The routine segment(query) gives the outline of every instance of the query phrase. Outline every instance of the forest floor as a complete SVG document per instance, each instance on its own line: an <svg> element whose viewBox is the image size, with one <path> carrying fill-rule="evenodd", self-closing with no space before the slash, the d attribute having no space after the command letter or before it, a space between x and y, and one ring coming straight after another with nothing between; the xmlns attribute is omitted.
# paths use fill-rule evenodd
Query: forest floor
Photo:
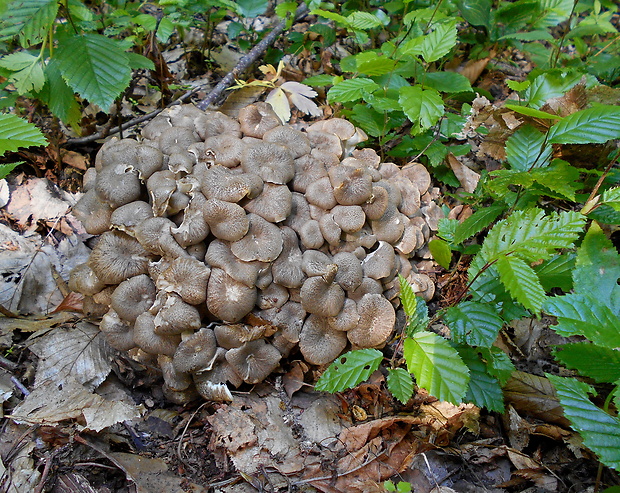
<svg viewBox="0 0 620 493"><path fill-rule="evenodd" d="M488 413L471 405L456 406L435 400L420 389L406 405L399 404L386 390L385 375L377 370L370 380L347 392L330 396L312 390L320 369L310 367L293 354L264 384L237 389L232 403L193 402L183 406L168 403L161 390L161 376L154 367L108 348L95 325L79 314L79 301L65 286L68 271L87 257L86 235L69 210L80 195L81 178L103 140L66 146L67 137L40 108L33 107L33 121L48 127L58 140L47 148L17 153L25 163L13 173L1 193L8 196L0 210L1 288L3 299L12 299L0 321L0 398L4 415L0 440L0 490L10 492L296 492L383 492L382 481L407 482L416 493L483 492L596 492L600 487L620 484L620 479L614 471L602 467L569 427L543 373L558 370L550 351L560 341L545 319L523 321L504 330L499 341L519 370L505 389L506 413ZM206 64L200 51L171 46L162 53L176 85L187 87L202 86L191 99L198 102L236 62L240 54L223 44L215 57L219 68ZM134 85L134 94L122 100L113 119L87 108L83 129L86 136L160 107L163 95L150 90L145 78ZM500 101L511 93L503 83L506 67L524 74L532 67L516 52L499 52L481 67L477 85L490 91ZM438 284L433 308L438 309L464 281L464 269L449 273L427 259L424 269ZM263 89L232 92L224 106L227 112L260 98ZM296 59L297 67L286 65L287 80L304 80L300 67L329 62L328 55L318 59ZM476 170L493 169L493 161L478 160L471 165ZM444 202L457 216L463 207L446 195ZM10 306L30 315L11 318ZM139 126L126 130L124 137L137 135ZM292 28L302 33L307 26L301 21ZM326 119L336 109L322 106ZM75 386L75 374L89 385ZM308 118L293 109L293 120Z"/></svg>

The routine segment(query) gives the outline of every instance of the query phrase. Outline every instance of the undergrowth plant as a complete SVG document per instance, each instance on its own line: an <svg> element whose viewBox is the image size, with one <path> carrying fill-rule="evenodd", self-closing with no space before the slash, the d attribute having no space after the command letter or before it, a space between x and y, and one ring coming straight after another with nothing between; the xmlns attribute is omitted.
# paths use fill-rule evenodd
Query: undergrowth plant
<svg viewBox="0 0 620 493"><path fill-rule="evenodd" d="M510 358L494 344L502 327L513 320L540 315L544 312L557 317L558 323L554 328L560 335L585 337L588 341L566 344L554 352L560 362L601 383L620 384L620 359L615 348L620 347L618 328L620 324L620 257L596 222L592 222L580 246L576 248L597 208L605 206L620 213L620 187L612 187L598 193L607 175L603 174L585 207L577 202L576 178L569 163L553 157L552 146L598 143L620 138L620 106L593 105L564 117L548 114L545 118L552 122L544 132L524 123L505 143L507 169L493 172L492 179L480 185L487 197L496 199L491 207L482 207L465 221L442 219L439 233L445 265L449 267L451 250L473 254L467 273L467 286L452 305L441 309L430 318L424 299L415 296L412 287L401 277L401 302L408 321L395 345L395 353L386 366L387 387L400 402L405 403L411 398L415 384L439 399L454 403L469 402L492 411L504 411L502 387L515 369ZM567 416L586 444L609 466L620 468L620 420L607 412L620 394L616 389L609 396L606 410L598 408L588 399L593 387L578 380L550 375ZM317 383L317 389L332 392L345 390L368 378L384 362L384 354L376 349L352 350L339 358L325 371ZM490 228L480 247L467 248L463 244L467 239L484 231L503 213L503 217ZM549 210L549 197L558 197L570 206L559 212ZM517 109L525 115L541 117L530 105ZM438 326L446 326L450 334L447 339L435 331ZM552 297L548 293L559 291L568 294Z"/></svg>
<svg viewBox="0 0 620 493"><path fill-rule="evenodd" d="M7 152L13 152L22 147L30 147L43 145L47 145L47 140L38 128L34 125L14 115L8 114L0 114L0 157L4 156ZM20 161L4 164L0 164L0 179L4 178L17 166L22 163Z"/></svg>

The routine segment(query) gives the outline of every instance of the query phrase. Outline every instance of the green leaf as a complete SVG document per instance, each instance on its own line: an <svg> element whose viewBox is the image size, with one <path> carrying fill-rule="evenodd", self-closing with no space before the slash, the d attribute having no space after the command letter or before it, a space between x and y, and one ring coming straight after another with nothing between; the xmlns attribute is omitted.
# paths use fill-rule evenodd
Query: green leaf
<svg viewBox="0 0 620 493"><path fill-rule="evenodd" d="M425 89L419 84L414 86L402 87L399 91L399 101L405 113L413 124L412 134L418 134L436 124L439 119L443 114L444 110L443 100L437 91L433 89Z"/></svg>
<svg viewBox="0 0 620 493"><path fill-rule="evenodd" d="M315 9L310 12L313 15L317 15L325 18L334 21L342 26L349 26L349 22L347 18L337 13L319 9Z"/></svg>
<svg viewBox="0 0 620 493"><path fill-rule="evenodd" d="M7 151L12 152L17 151L19 148L43 145L47 145L47 140L36 126L12 114L0 114L0 156L5 154Z"/></svg>
<svg viewBox="0 0 620 493"><path fill-rule="evenodd" d="M525 90L530 86L531 82L531 81L527 80L521 81L521 82L510 79L505 79L505 82L508 87L514 91L516 91L520 92ZM521 108L520 105L519 108Z"/></svg>
<svg viewBox="0 0 620 493"><path fill-rule="evenodd" d="M421 81L425 87L431 87L438 91L448 93L470 92L472 89L471 85L468 79L462 75L454 72L431 72L426 74Z"/></svg>
<svg viewBox="0 0 620 493"><path fill-rule="evenodd" d="M534 267L534 269L545 291L550 291L554 288L559 288L566 292L570 291L573 287L572 273L575 267L575 254L563 254L561 255L555 255L550 259Z"/></svg>
<svg viewBox="0 0 620 493"><path fill-rule="evenodd" d="M490 225L504 210L504 205L492 205L490 206L481 208L466 219L462 223L458 223L455 227L453 241L456 244L461 244L462 242L480 232Z"/></svg>
<svg viewBox="0 0 620 493"><path fill-rule="evenodd" d="M128 60L129 66L132 69L142 69L155 70L155 67L153 61L144 56L137 53L129 52L124 52Z"/></svg>
<svg viewBox="0 0 620 493"><path fill-rule="evenodd" d="M616 106L600 105L588 109L582 110L567 116L561 121L553 126L548 133L548 139L550 143L559 144L573 144L604 143L610 140L620 138L620 107Z"/></svg>
<svg viewBox="0 0 620 493"><path fill-rule="evenodd" d="M503 321L500 317L495 307L491 304L472 302L474 301L465 301L447 309L444 320L450 329L453 340L457 343L472 346L491 347L497 338L499 331L503 325Z"/></svg>
<svg viewBox="0 0 620 493"><path fill-rule="evenodd" d="M596 406L589 400L588 394L596 395L594 390L591 386L572 378L565 378L552 375L546 375L556 389L560 403L564 409L564 413L570 422L573 428L581 434L584 444L599 456L602 463L610 467L620 470L620 420L612 416Z"/></svg>
<svg viewBox="0 0 620 493"><path fill-rule="evenodd" d="M37 44L43 40L55 19L59 8L59 3L55 0L15 0L9 4L7 11L2 16L2 20L0 23L0 39L7 39L19 34L20 44L24 49Z"/></svg>
<svg viewBox="0 0 620 493"><path fill-rule="evenodd" d="M396 60L384 55L379 56L375 53L367 53L373 56L365 59L360 59L358 54L357 66L358 72L359 72L368 76L380 76L392 72L396 65ZM363 53L359 55L365 55L366 53Z"/></svg>
<svg viewBox="0 0 620 493"><path fill-rule="evenodd" d="M120 49L115 41L102 35L92 33L83 35L77 35L64 40L60 45L56 56L59 63L59 69L68 85L82 97L97 105L106 111L115 100L129 84L131 77L131 71L128 66L129 60L126 53Z"/></svg>
<svg viewBox="0 0 620 493"><path fill-rule="evenodd" d="M581 375L589 377L600 383L612 383L620 379L620 352L615 348L609 348L586 342L580 342L576 343L568 343L558 347L553 352L554 356L568 368L578 370Z"/></svg>
<svg viewBox="0 0 620 493"><path fill-rule="evenodd" d="M463 362L458 353L447 340L432 332L422 331L405 340L403 351L409 372L415 376L418 386L425 388L433 397L456 404L462 403L469 381L469 369Z"/></svg>
<svg viewBox="0 0 620 493"><path fill-rule="evenodd" d="M429 242L428 246L431 254L433 258L439 265L445 269L449 269L452 257L452 252L447 242L441 239L434 239Z"/></svg>
<svg viewBox="0 0 620 493"><path fill-rule="evenodd" d="M0 58L0 67L2 67L12 71L19 71L26 68L39 61L39 57L32 55L27 52L23 51L21 52L17 52Z"/></svg>
<svg viewBox="0 0 620 493"><path fill-rule="evenodd" d="M31 57L31 62L28 66L10 74L10 79L18 93L23 95L32 91L40 91L45 82L45 77L42 64L38 57Z"/></svg>
<svg viewBox="0 0 620 493"><path fill-rule="evenodd" d="M0 179L2 179L6 177L14 168L23 163L23 161L11 163L4 164L0 164Z"/></svg>
<svg viewBox="0 0 620 493"><path fill-rule="evenodd" d="M81 111L76 99L73 91L65 82L58 68L58 64L56 58L52 58L46 67L46 82L42 89L37 95L40 99L46 103L52 113L60 119L65 124L72 127L74 131L79 132L79 126L77 125L81 117Z"/></svg>
<svg viewBox="0 0 620 493"><path fill-rule="evenodd" d="M541 119L545 119L562 120L563 117L535 109L510 103L506 103L504 106L509 109L518 113L535 118ZM521 90L519 89L512 89L515 90Z"/></svg>
<svg viewBox="0 0 620 493"><path fill-rule="evenodd" d="M425 302L422 298L415 295L412 287L404 277L399 274L400 298L405 314L408 318L408 324L406 330L407 335L410 336L417 332L425 330L428 326L429 321L428 312L428 308Z"/></svg>
<svg viewBox="0 0 620 493"><path fill-rule="evenodd" d="M452 48L456 45L457 32L456 27L456 19L448 22L440 24L437 27L433 32L425 36L420 48L421 55L426 62L429 63L436 61L448 54Z"/></svg>
<svg viewBox="0 0 620 493"><path fill-rule="evenodd" d="M520 171L529 171L534 168L541 168L547 166L550 161L552 153L552 146L545 143L545 136L531 125L525 125L517 130L514 134L507 139L506 146L506 155L512 169Z"/></svg>
<svg viewBox="0 0 620 493"><path fill-rule="evenodd" d="M238 13L243 17L248 18L252 18L256 17L265 13L269 4L268 0L236 0L234 3L236 4Z"/></svg>
<svg viewBox="0 0 620 493"><path fill-rule="evenodd" d="M589 295L598 300L598 302L609 307L614 314L620 316L620 287L618 283L620 276L620 256L612 243L598 224L592 223L577 253L576 264L573 274L573 281L575 292L579 294Z"/></svg>
<svg viewBox="0 0 620 493"><path fill-rule="evenodd" d="M579 169L560 159L554 159L548 167L533 169L530 173L532 180L552 192L558 194L560 198L572 201L576 201L576 192L584 187L581 178ZM548 191L545 195L552 195Z"/></svg>
<svg viewBox="0 0 620 493"><path fill-rule="evenodd" d="M524 32L520 32L508 34L497 39L499 40L510 39L514 39L522 41L550 40L554 39L552 35L548 31L542 30L534 30L536 31Z"/></svg>
<svg viewBox="0 0 620 493"><path fill-rule="evenodd" d="M557 317L558 323L552 328L559 334L565 336L580 335L586 337L593 342L601 346L612 348L620 347L620 318L616 315L606 306L593 297L583 294L568 294L563 296L548 298L544 306L544 310L547 314Z"/></svg>
<svg viewBox="0 0 620 493"><path fill-rule="evenodd" d="M459 9L462 17L470 24L474 26L483 26L490 30L492 5L491 0L460 0L456 3Z"/></svg>
<svg viewBox="0 0 620 493"><path fill-rule="evenodd" d="M407 371L402 368L388 369L387 384L388 389L392 394L393 396L403 404L406 404L413 395L414 385L411 375Z"/></svg>
<svg viewBox="0 0 620 493"><path fill-rule="evenodd" d="M514 256L502 256L497 259L496 267L500 275L500 280L507 290L513 297L517 301L525 307L535 313L540 312L546 299L545 293L539 280L535 272L526 262L519 258Z"/></svg>
<svg viewBox="0 0 620 493"><path fill-rule="evenodd" d="M455 241L455 232L459 224L459 221L455 219L441 218L438 223L438 236L444 239L450 243L457 245L463 242L467 237L463 238L460 242Z"/></svg>
<svg viewBox="0 0 620 493"><path fill-rule="evenodd" d="M547 100L563 96L567 91L575 85L580 82L582 75L577 73L567 74L544 73L535 78L523 95L528 102L528 106L537 109L544 105Z"/></svg>
<svg viewBox="0 0 620 493"><path fill-rule="evenodd" d="M315 87L330 85L335 84L335 77L331 75L323 74L320 75L312 76L305 79L302 82L307 85Z"/></svg>
<svg viewBox="0 0 620 493"><path fill-rule="evenodd" d="M366 379L377 369L383 358L383 354L379 351L375 349L358 350L350 351L342 355L330 365L326 371L320 377L315 386L316 390L330 392L330 393L339 392L354 387Z"/></svg>
<svg viewBox="0 0 620 493"><path fill-rule="evenodd" d="M374 137L379 137L385 134L388 130L386 119L386 116L363 104L356 104L351 111L349 117L356 125L360 127L368 134Z"/></svg>
<svg viewBox="0 0 620 493"><path fill-rule="evenodd" d="M603 192L601 196L600 203L603 204L607 204L617 211L620 211L620 187L615 187L617 188L612 188Z"/></svg>
<svg viewBox="0 0 620 493"><path fill-rule="evenodd" d="M466 401L471 402L477 406L491 411L504 412L504 405L503 392L498 380L487 372L487 366L481 361L477 351L472 348L459 346L457 350L463 361L468 366L470 373L470 378L468 390L465 397Z"/></svg>
<svg viewBox="0 0 620 493"><path fill-rule="evenodd" d="M366 30L381 26L381 22L378 17L369 12L360 11L356 11L351 14L347 16L347 20L350 26L354 29L362 30Z"/></svg>
<svg viewBox="0 0 620 493"><path fill-rule="evenodd" d="M486 361L487 371L490 375L498 379L501 386L504 386L510 378L515 370L515 368L509 356L500 348L493 346L490 348L481 348L479 349L485 361Z"/></svg>
<svg viewBox="0 0 620 493"><path fill-rule="evenodd" d="M347 102L359 100L364 97L366 93L371 93L380 87L373 80L366 78L355 78L345 80L334 85L328 92L328 101L333 102Z"/></svg>

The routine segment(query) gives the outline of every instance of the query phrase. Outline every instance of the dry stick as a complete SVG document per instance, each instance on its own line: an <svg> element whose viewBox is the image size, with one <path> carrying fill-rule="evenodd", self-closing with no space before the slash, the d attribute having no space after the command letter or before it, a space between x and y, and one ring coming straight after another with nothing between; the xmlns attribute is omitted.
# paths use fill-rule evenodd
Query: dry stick
<svg viewBox="0 0 620 493"><path fill-rule="evenodd" d="M223 92L233 83L235 79L253 63L257 60L260 55L273 43L286 28L287 20L285 19L278 24L269 34L240 59L236 66L215 86L207 96L196 105L199 109L204 110L220 97ZM165 107L129 121L121 125L105 131L96 133L86 137L70 139L65 143L66 146L71 145L79 145L89 143L110 135L114 134L155 117L165 109L183 102L202 89L203 86L198 86L187 92L176 100L170 103ZM294 19L297 20L304 16L308 11L307 7L304 3L296 11Z"/></svg>

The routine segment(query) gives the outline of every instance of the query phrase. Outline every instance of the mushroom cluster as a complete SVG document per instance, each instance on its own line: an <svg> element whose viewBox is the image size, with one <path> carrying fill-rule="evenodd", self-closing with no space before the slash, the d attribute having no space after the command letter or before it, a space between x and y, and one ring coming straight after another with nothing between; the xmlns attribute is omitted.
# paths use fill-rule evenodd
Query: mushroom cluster
<svg viewBox="0 0 620 493"><path fill-rule="evenodd" d="M164 375L166 396L181 403L197 393L210 400L230 400L229 386L259 383L277 368L281 359L297 348L306 362L326 366L348 348L382 348L393 331L399 291L398 272L410 280L418 294L428 300L434 293L433 281L417 271L413 257L427 250L428 238L442 215L427 170L415 162L401 168L391 163L382 163L373 149L354 149L367 136L347 120L335 118L317 122L302 130L283 124L267 103L257 103L240 110L238 121L216 111L204 112L190 105L173 107L152 120L142 131L141 139L112 139L103 145L85 179L85 193L73 210L89 234L99 235L88 261L73 271L69 287L85 296L84 307L87 313L102 316L100 328L113 348L155 357Z"/></svg>

